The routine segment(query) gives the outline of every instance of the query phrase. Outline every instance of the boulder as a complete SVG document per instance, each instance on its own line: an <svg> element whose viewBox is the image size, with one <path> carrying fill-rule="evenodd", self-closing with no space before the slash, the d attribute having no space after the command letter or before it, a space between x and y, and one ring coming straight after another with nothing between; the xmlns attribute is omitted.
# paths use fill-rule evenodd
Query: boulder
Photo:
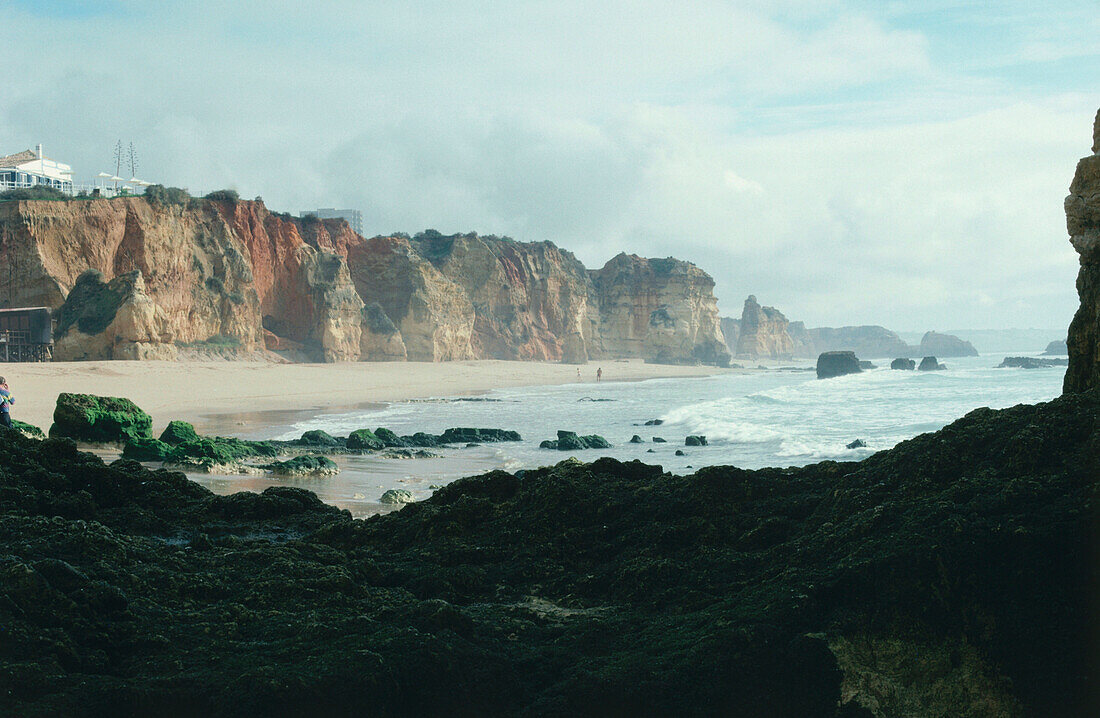
<svg viewBox="0 0 1100 718"><path fill-rule="evenodd" d="M54 415L54 422L49 431L50 437L65 437L80 441L99 443L123 443L136 438L151 438L152 418L128 399L115 397L104 397L87 394L61 393L57 399Z"/></svg>
<svg viewBox="0 0 1100 718"><path fill-rule="evenodd" d="M165 462L172 448L169 444L157 439L149 437L136 437L125 444L121 453L122 458L138 461Z"/></svg>
<svg viewBox="0 0 1100 718"><path fill-rule="evenodd" d="M655 436L652 439L653 443L667 443L667 440L661 437Z"/></svg>
<svg viewBox="0 0 1100 718"><path fill-rule="evenodd" d="M611 444L600 435L580 435L571 431L558 430L556 440L546 440L540 443L540 448L552 449L562 451L611 448Z"/></svg>
<svg viewBox="0 0 1100 718"><path fill-rule="evenodd" d="M397 434L391 430L383 427L378 427L374 432L375 436L388 448L400 448L406 445L402 439Z"/></svg>
<svg viewBox="0 0 1100 718"><path fill-rule="evenodd" d="M829 351L819 355L816 368L817 378L822 379L862 372L859 361L853 351Z"/></svg>
<svg viewBox="0 0 1100 718"><path fill-rule="evenodd" d="M173 446L191 441L197 440L199 436L196 432L192 424L183 421L173 420L166 427L163 431L159 440L165 444Z"/></svg>
<svg viewBox="0 0 1100 718"><path fill-rule="evenodd" d="M705 436L701 435L688 435L685 440L685 446L707 446L707 440Z"/></svg>
<svg viewBox="0 0 1100 718"><path fill-rule="evenodd" d="M339 446L340 442L334 437L322 430L310 430L303 433L302 435L295 443L302 446L313 447L334 447Z"/></svg>
<svg viewBox="0 0 1100 718"><path fill-rule="evenodd" d="M924 356L918 367L918 371L925 371L942 370L947 369L945 365L938 362L937 356Z"/></svg>
<svg viewBox="0 0 1100 718"><path fill-rule="evenodd" d="M664 423L664 419L653 419L645 421L644 426L658 426Z"/></svg>
<svg viewBox="0 0 1100 718"><path fill-rule="evenodd" d="M860 360L859 365L860 369L865 371L877 368L875 364L868 360Z"/></svg>
<svg viewBox="0 0 1100 718"><path fill-rule="evenodd" d="M677 449L675 452L675 456L686 456L685 452L683 450Z"/></svg>
<svg viewBox="0 0 1100 718"><path fill-rule="evenodd" d="M389 489L383 493L379 500L383 504L405 504L415 502L415 499L410 491L403 489Z"/></svg>
<svg viewBox="0 0 1100 718"><path fill-rule="evenodd" d="M262 468L276 475L285 477L330 476L339 473L339 466L329 458L318 455L308 454L294 457L285 461L278 461L266 464Z"/></svg>
<svg viewBox="0 0 1100 718"><path fill-rule="evenodd" d="M638 444L643 443L642 439L639 435L635 434L636 435L633 435L629 441L629 443Z"/></svg>
<svg viewBox="0 0 1100 718"><path fill-rule="evenodd" d="M351 433L347 438L346 445L348 449L363 451L376 451L385 448L386 444L373 432L368 429L360 429Z"/></svg>
<svg viewBox="0 0 1100 718"><path fill-rule="evenodd" d="M912 359L906 358L896 358L891 363L891 370L915 370L916 366L916 362Z"/></svg>
<svg viewBox="0 0 1100 718"><path fill-rule="evenodd" d="M868 445L861 439L857 439L846 445L847 450L848 449L864 448Z"/></svg>

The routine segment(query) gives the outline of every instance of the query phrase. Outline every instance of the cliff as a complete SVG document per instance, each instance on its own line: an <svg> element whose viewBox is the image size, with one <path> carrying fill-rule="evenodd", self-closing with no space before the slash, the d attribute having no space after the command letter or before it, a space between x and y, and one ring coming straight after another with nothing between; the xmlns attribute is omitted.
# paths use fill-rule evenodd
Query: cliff
<svg viewBox="0 0 1100 718"><path fill-rule="evenodd" d="M1098 111L1094 127L1092 155L1079 160L1065 205L1068 231L1071 243L1080 256L1080 269L1077 280L1077 288L1081 303L1070 326L1067 342L1069 358L1069 365L1064 382L1065 392L1081 392L1100 385L1100 111Z"/></svg>
<svg viewBox="0 0 1100 718"><path fill-rule="evenodd" d="M963 340L956 336L929 331L923 335L920 345L920 353L924 356L951 357L961 357L978 356L979 354L975 348L970 342Z"/></svg>
<svg viewBox="0 0 1100 718"><path fill-rule="evenodd" d="M269 212L261 201L191 199L181 192L145 197L75 201L24 201L0 203L0 259L13 270L0 276L0 297L13 306L47 306L72 319L58 326L58 359L174 358L179 347L228 355L248 355L268 349L299 359L318 361L391 360L444 361L482 358L584 362L589 358L642 357L652 361L724 363L729 359L718 321L713 279L690 263L619 255L597 272L589 272L572 254L548 242L524 243L492 236L424 234L364 239L341 220L298 219ZM74 295L79 277L93 271Z"/></svg>
<svg viewBox="0 0 1100 718"><path fill-rule="evenodd" d="M720 328L713 279L693 264L672 258L648 259L622 253L611 259L601 270L589 272L599 303L599 331L602 354L614 357L642 357L660 363L700 363L724 365L729 363L729 352Z"/></svg>
<svg viewBox="0 0 1100 718"><path fill-rule="evenodd" d="M892 357L909 357L913 352L912 348L894 332L876 324L863 326L848 326L837 328L823 327L809 329L809 335L817 352L836 351L853 351L860 359Z"/></svg>
<svg viewBox="0 0 1100 718"><path fill-rule="evenodd" d="M731 354L736 354L738 344L740 335L740 318L720 317L720 327L723 333L725 342Z"/></svg>
<svg viewBox="0 0 1100 718"><path fill-rule="evenodd" d="M740 322L740 332L736 355L754 358L789 358L793 356L794 343L788 332L789 322L781 312L773 307L763 307L759 305L754 295L750 295L745 301Z"/></svg>

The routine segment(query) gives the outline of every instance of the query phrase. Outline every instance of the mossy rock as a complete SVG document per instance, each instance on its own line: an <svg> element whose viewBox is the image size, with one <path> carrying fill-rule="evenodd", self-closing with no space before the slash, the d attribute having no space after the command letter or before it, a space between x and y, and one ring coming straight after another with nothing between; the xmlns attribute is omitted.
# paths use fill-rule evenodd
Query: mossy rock
<svg viewBox="0 0 1100 718"><path fill-rule="evenodd" d="M164 460L173 463L207 468L217 465L230 465L238 463L244 459L260 457L271 458L279 454L279 447L269 442L258 442L222 437L201 437L195 440L182 443L171 448Z"/></svg>
<svg viewBox="0 0 1100 718"><path fill-rule="evenodd" d="M173 446L199 439L200 437L195 430L192 424L184 421L174 420L169 423L160 436L160 441Z"/></svg>
<svg viewBox="0 0 1100 718"><path fill-rule="evenodd" d="M391 430L383 427L378 427L374 432L375 436L384 443L385 447L390 448L398 448L406 446L405 442L397 434Z"/></svg>
<svg viewBox="0 0 1100 718"><path fill-rule="evenodd" d="M142 437L138 437L131 440L125 445L121 454L122 458L140 461L166 461L172 447L168 444L158 439Z"/></svg>
<svg viewBox="0 0 1100 718"><path fill-rule="evenodd" d="M336 447L341 443L334 437L322 430L311 430L303 433L301 437L295 443L303 446L320 447Z"/></svg>
<svg viewBox="0 0 1100 718"><path fill-rule="evenodd" d="M45 432L37 426L16 420L12 420L12 428L20 432L25 436L32 439L42 439L46 438Z"/></svg>
<svg viewBox="0 0 1100 718"><path fill-rule="evenodd" d="M277 475L284 476L328 476L337 474L339 470L338 465L327 457L316 455L301 455L285 461L271 463L261 467Z"/></svg>
<svg viewBox="0 0 1100 718"><path fill-rule="evenodd" d="M136 438L151 438L152 418L129 399L114 397L104 397L87 394L61 393L58 397L54 415L54 422L49 431L49 437L65 437L80 441L100 443L126 443Z"/></svg>
<svg viewBox="0 0 1100 718"><path fill-rule="evenodd" d="M379 502L386 504L403 504L415 502L415 499L410 491L403 489L390 489L383 493Z"/></svg>
<svg viewBox="0 0 1100 718"><path fill-rule="evenodd" d="M353 432L347 437L346 445L348 449L357 450L366 450L375 451L383 449L387 445L375 433L368 429L361 429Z"/></svg>

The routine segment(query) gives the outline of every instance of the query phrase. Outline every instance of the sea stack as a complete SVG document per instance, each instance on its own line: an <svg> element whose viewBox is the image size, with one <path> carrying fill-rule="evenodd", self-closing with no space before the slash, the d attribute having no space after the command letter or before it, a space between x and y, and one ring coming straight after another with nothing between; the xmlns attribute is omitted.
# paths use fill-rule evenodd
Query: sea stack
<svg viewBox="0 0 1100 718"><path fill-rule="evenodd" d="M1069 365L1064 382L1064 392L1069 393L1083 392L1100 385L1100 111L1098 111L1094 128L1093 154L1080 160L1065 203L1068 230L1071 243L1080 256L1080 270L1077 282L1080 306L1070 326L1067 342Z"/></svg>
<svg viewBox="0 0 1100 718"><path fill-rule="evenodd" d="M832 351L819 354L816 370L818 379L830 378L843 375L861 372L860 362L853 351Z"/></svg>

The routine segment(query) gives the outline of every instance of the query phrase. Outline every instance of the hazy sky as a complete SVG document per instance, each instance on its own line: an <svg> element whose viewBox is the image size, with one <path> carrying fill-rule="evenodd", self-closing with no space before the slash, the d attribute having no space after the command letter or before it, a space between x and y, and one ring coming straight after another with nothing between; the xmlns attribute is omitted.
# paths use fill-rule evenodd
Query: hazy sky
<svg viewBox="0 0 1100 718"><path fill-rule="evenodd" d="M813 326L876 323L900 330L1015 327L1065 328L1076 306L1076 255L1067 241L1062 203L1077 160L1090 150L1092 122L1100 101L1100 12L1094 3L837 1L717 2L284 2L0 0L4 63L0 78L0 155L43 143L48 156L72 164L78 181L109 169L117 139L137 147L140 177L201 192L228 186L281 212L331 206L359 208L368 235L430 228L555 241L595 268L620 251L693 260L715 277L722 313L737 315L748 293Z"/></svg>

